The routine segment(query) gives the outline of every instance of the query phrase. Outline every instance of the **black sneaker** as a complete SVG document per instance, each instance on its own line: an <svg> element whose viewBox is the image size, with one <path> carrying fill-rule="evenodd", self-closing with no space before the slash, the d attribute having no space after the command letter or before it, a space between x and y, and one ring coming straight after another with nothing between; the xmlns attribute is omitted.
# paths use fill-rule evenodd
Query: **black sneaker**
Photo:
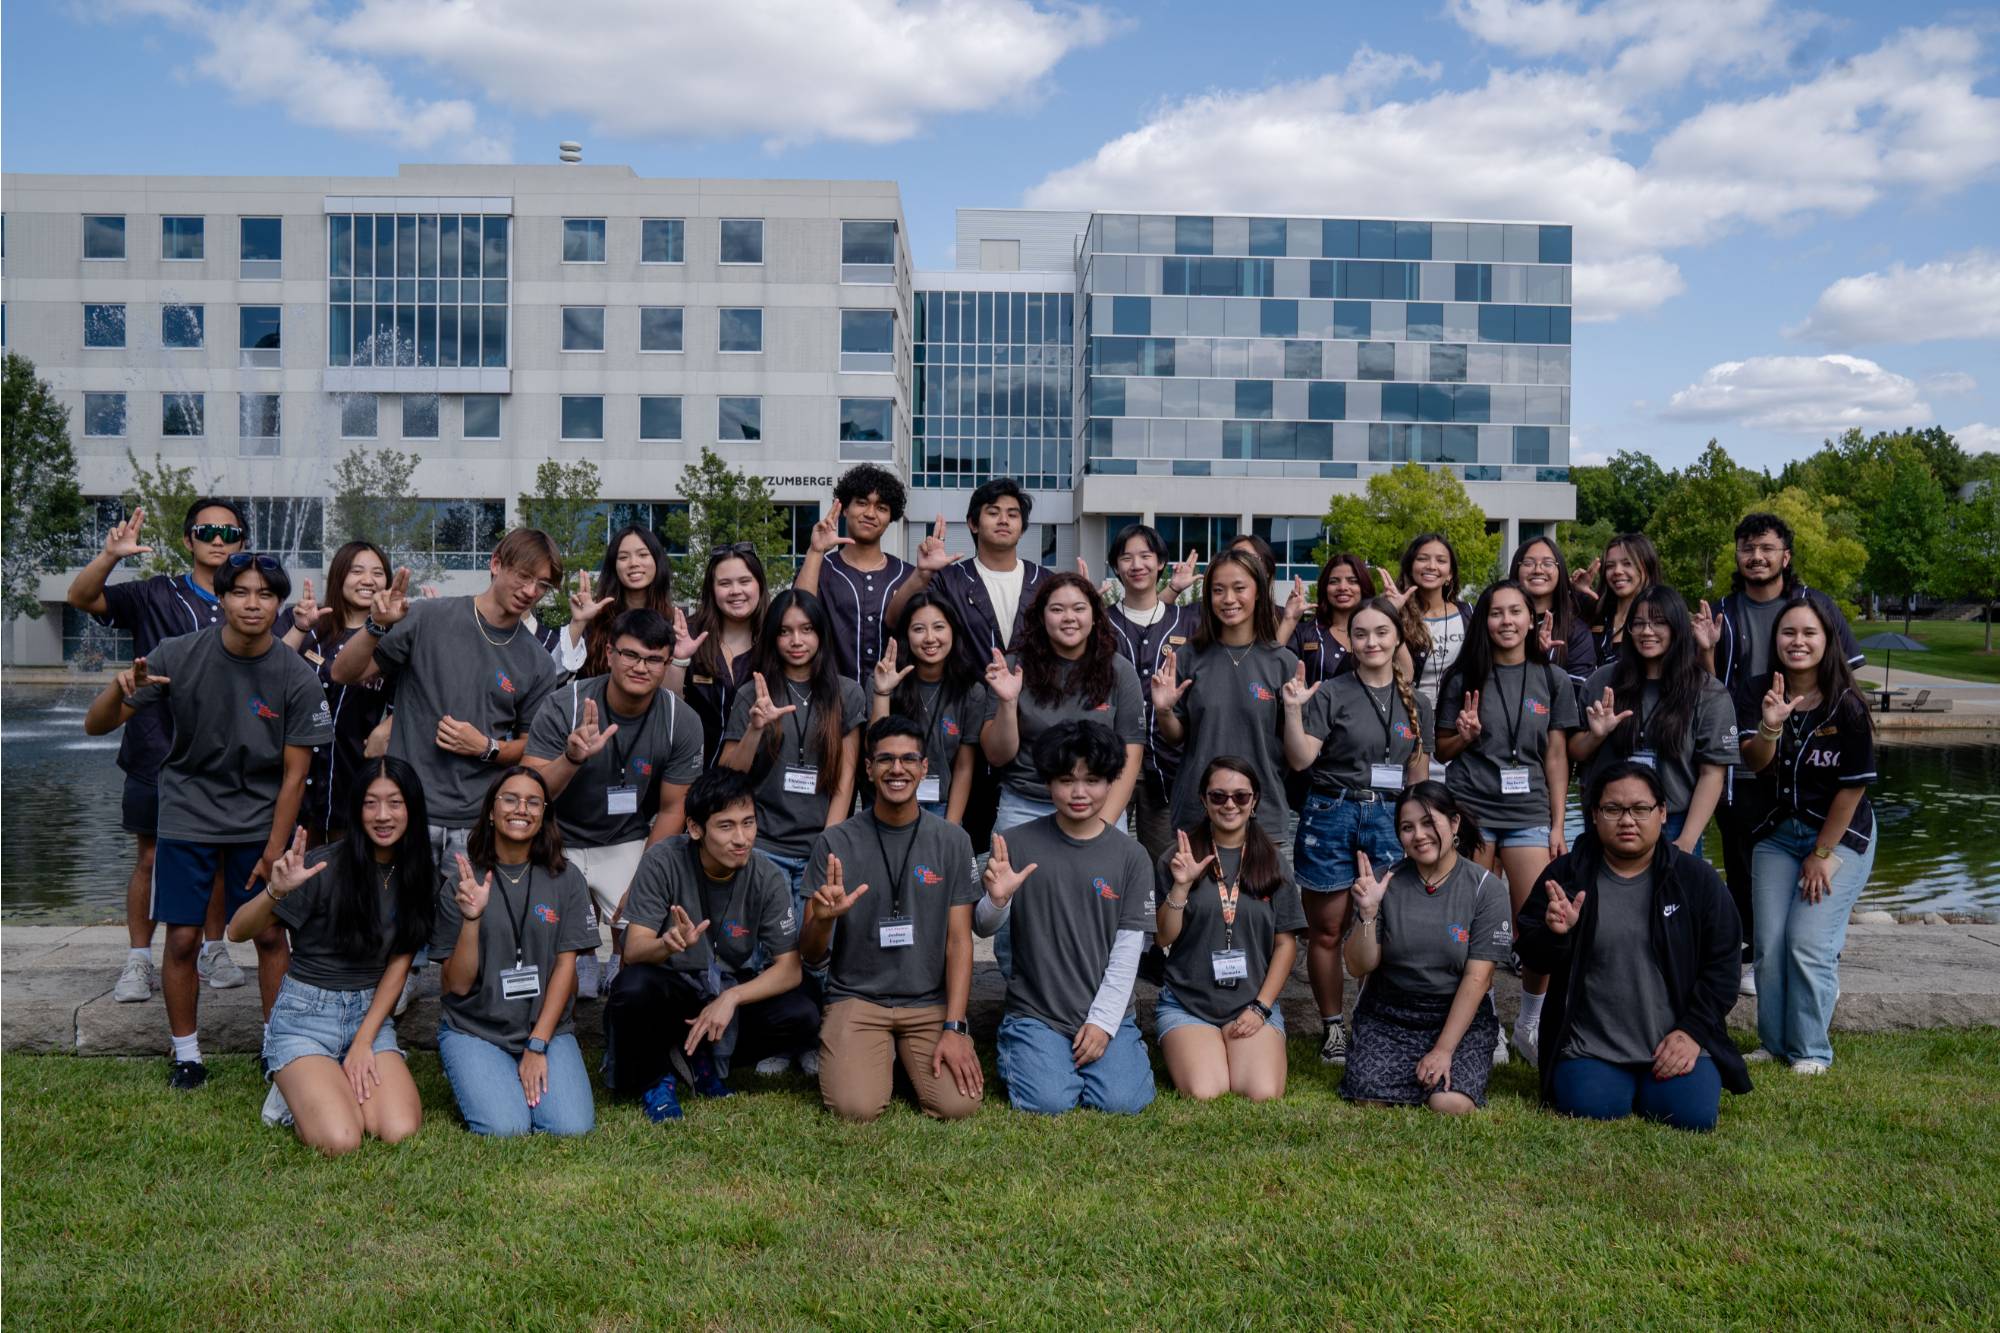
<svg viewBox="0 0 2000 1333"><path fill-rule="evenodd" d="M206 1065L199 1061L171 1061L168 1083L172 1089L183 1091L191 1091L202 1087L207 1077Z"/></svg>
<svg viewBox="0 0 2000 1333"><path fill-rule="evenodd" d="M1320 1049L1320 1058L1323 1063L1344 1066L1347 1058L1347 1040L1345 1034L1344 1024L1337 1022L1325 1024L1323 1044Z"/></svg>

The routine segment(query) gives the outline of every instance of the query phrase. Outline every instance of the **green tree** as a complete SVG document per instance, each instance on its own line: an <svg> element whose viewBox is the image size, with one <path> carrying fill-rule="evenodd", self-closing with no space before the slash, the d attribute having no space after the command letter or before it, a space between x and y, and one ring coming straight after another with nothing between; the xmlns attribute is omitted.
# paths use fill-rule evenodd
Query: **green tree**
<svg viewBox="0 0 2000 1333"><path fill-rule="evenodd" d="M0 460L4 460L4 489L0 491L0 576L0 605L7 616L37 619L43 614L37 587L42 573L64 567L70 552L83 540L85 509L68 429L68 409L56 400L48 382L38 377L30 360L9 352L4 358L4 394L0 394L0 415L4 415L4 440L0 440Z"/></svg>
<svg viewBox="0 0 2000 1333"><path fill-rule="evenodd" d="M1851 620L1858 615L1852 600L1868 558L1868 548L1848 531L1837 501L1824 500L1797 486L1788 486L1771 495L1757 498L1743 513L1753 508L1777 514L1793 531L1793 568L1802 581L1836 599ZM1734 567L1733 530L1717 552L1716 592L1725 590Z"/></svg>
<svg viewBox="0 0 2000 1333"><path fill-rule="evenodd" d="M1945 497L1921 449L1907 437L1891 440L1886 451L1891 471L1889 483L1870 516L1867 531L1868 560L1862 576L1871 593L1903 601L1907 629L1915 596L1926 589L1944 517Z"/></svg>
<svg viewBox="0 0 2000 1333"><path fill-rule="evenodd" d="M1588 527L1604 522L1612 533L1644 531L1659 503L1670 488L1670 478L1649 455L1621 449L1604 467L1572 468L1571 478L1577 489L1577 523Z"/></svg>
<svg viewBox="0 0 2000 1333"><path fill-rule="evenodd" d="M195 484L193 467L173 467L156 452L152 469L142 465L128 448L126 453L133 480L121 496L128 516L136 505L145 509L142 539L152 549L140 568L147 574L182 572L190 567L190 558L180 526L190 506L209 489Z"/></svg>
<svg viewBox="0 0 2000 1333"><path fill-rule="evenodd" d="M586 459L568 464L548 457L537 469L534 492L521 492L518 499L520 525L544 531L555 543L571 583L577 570L595 571L602 561L608 540L607 510L602 498L601 476L594 463ZM546 623L560 625L569 621L568 597L558 591L537 614Z"/></svg>
<svg viewBox="0 0 2000 1333"><path fill-rule="evenodd" d="M1647 529L1660 553L1665 580L1691 600L1715 596L1725 587L1733 562L1729 557L1735 524L1758 496L1758 488L1749 474L1735 464L1717 441L1711 439L1697 462L1673 474L1669 491L1661 500Z"/></svg>
<svg viewBox="0 0 2000 1333"><path fill-rule="evenodd" d="M422 456L388 448L373 451L357 446L339 460L334 469L327 541L332 548L356 540L370 541L383 549L393 564L410 565L420 578L428 576L434 559L429 510L415 495L411 480Z"/></svg>
<svg viewBox="0 0 2000 1333"><path fill-rule="evenodd" d="M1587 569L1593 560L1599 558L1612 539L1621 531L1608 519L1601 517L1590 523L1574 522L1562 522L1557 525L1555 539L1571 571Z"/></svg>
<svg viewBox="0 0 2000 1333"><path fill-rule="evenodd" d="M1969 501L1949 507L1940 538L1939 557L1934 566L1935 589L1942 595L1977 600L1984 607L1985 634L1984 651L1993 652L1992 602L2000 598L2000 484L1990 480L1978 484Z"/></svg>
<svg viewBox="0 0 2000 1333"><path fill-rule="evenodd" d="M1444 470L1411 462L1369 478L1364 495L1333 495L1325 519L1329 540L1314 555L1323 562L1328 552L1353 551L1370 562L1394 569L1408 540L1418 532L1443 532L1457 552L1462 581L1476 587L1496 576L1502 534L1487 532L1485 513L1471 500L1459 478Z"/></svg>
<svg viewBox="0 0 2000 1333"><path fill-rule="evenodd" d="M764 479L731 468L722 457L705 447L698 460L685 467L679 492L689 508L684 512L674 512L668 519L665 536L671 546L688 551L697 563L705 563L706 553L719 545L750 541L762 562L773 587L788 585L794 573L790 559L790 523L774 505Z"/></svg>

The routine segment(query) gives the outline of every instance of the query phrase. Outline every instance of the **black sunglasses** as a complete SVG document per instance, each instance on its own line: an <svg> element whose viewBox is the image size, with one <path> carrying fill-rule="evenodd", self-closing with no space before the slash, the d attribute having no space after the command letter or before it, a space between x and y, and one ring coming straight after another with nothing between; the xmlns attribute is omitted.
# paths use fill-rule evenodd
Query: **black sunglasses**
<svg viewBox="0 0 2000 1333"><path fill-rule="evenodd" d="M712 546L710 550L710 559L714 560L726 556L738 555L755 552L755 543L747 541L740 541L732 543Z"/></svg>
<svg viewBox="0 0 2000 1333"><path fill-rule="evenodd" d="M228 556L225 561L225 567L234 570L254 566L259 572L267 574L282 572L282 564L277 558L269 554L245 552L238 552Z"/></svg>
<svg viewBox="0 0 2000 1333"><path fill-rule="evenodd" d="M189 536L196 541L232 543L242 541L247 535L245 528L232 524L198 524L190 528Z"/></svg>
<svg viewBox="0 0 2000 1333"><path fill-rule="evenodd" d="M1227 805L1234 805L1240 807L1249 807L1256 799L1255 793L1247 790L1236 790L1226 791L1218 789L1210 789L1204 793L1206 802L1211 806L1220 807Z"/></svg>

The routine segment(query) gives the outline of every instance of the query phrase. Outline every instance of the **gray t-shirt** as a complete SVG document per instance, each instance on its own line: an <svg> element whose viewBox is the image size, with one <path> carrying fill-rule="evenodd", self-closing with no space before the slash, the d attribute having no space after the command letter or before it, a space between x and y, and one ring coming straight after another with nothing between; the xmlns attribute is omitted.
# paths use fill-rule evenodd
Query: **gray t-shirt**
<svg viewBox="0 0 2000 1333"><path fill-rule="evenodd" d="M395 931L395 892L392 867L370 861L362 870L360 891L379 896L377 923L369 948L359 956L340 951L335 942L334 908L337 895L357 890L352 878L338 876L338 861L274 904L273 914L289 931L291 954L287 975L312 986L335 991L361 991L376 988L388 964ZM333 859L334 845L314 849L306 858L307 867Z"/></svg>
<svg viewBox="0 0 2000 1333"><path fill-rule="evenodd" d="M1770 653L1776 622L1789 600L1781 595L1764 602L1753 601L1747 594L1739 600L1748 635L1748 676L1754 682L1762 682L1772 669Z"/></svg>
<svg viewBox="0 0 2000 1333"><path fill-rule="evenodd" d="M688 785L702 772L702 728L691 707L666 689L657 690L651 707L629 717L614 712L607 703L609 675L572 682L553 691L536 714L529 735L526 754L543 760L561 757L585 703L595 701L600 729L616 724L619 731L577 771L554 803L558 824L566 841L590 849L645 839L658 808L661 784ZM611 813L615 802L622 813Z"/></svg>
<svg viewBox="0 0 2000 1333"><path fill-rule="evenodd" d="M949 695L943 683L916 682L916 707L905 714L925 731L924 749L928 764L928 776L938 779L937 803L948 803L952 789L952 768L962 745L977 745L981 728L993 713L993 700L983 683L974 683L963 695ZM868 755L860 755L861 762L865 765ZM891 712L897 711L892 700Z"/></svg>
<svg viewBox="0 0 2000 1333"><path fill-rule="evenodd" d="M582 873L572 864L556 875L530 865L518 886L508 883L508 876L522 874L522 868L473 867L482 882L490 869L494 877L486 908L478 920L479 970L473 990L464 996L444 995L443 1014L457 1031L486 1040L519 1057L542 1013L558 955L596 948L600 937L591 917L589 890ZM443 963L455 949L462 921L456 899L456 874L440 890L429 954L431 963ZM532 998L504 999L501 973L516 967L518 962L539 968L540 993ZM552 1035L571 1033L574 989Z"/></svg>
<svg viewBox="0 0 2000 1333"><path fill-rule="evenodd" d="M804 686L782 679L771 683L773 703L795 705L795 711L779 718L783 736L776 758L761 744L750 771L756 784L757 846L788 857L806 857L814 838L827 827L832 779L821 792L818 782L821 759L817 723L810 707L799 703ZM866 699L859 685L845 677L837 677L844 734L863 726L866 719ZM749 713L756 697L754 689L739 690L724 734L725 744L738 740L747 732ZM797 769L813 770L813 791L787 792L787 771Z"/></svg>
<svg viewBox="0 0 2000 1333"><path fill-rule="evenodd" d="M1168 955L1165 976L1175 995L1189 1012L1208 1023L1221 1024L1233 1020L1258 994L1267 979L1277 936L1306 930L1300 892L1288 874L1268 898L1258 898L1245 889L1238 892L1233 926L1224 921L1222 888L1213 874L1205 874L1190 892L1182 917L1182 928ZM1216 981L1214 954L1227 948L1243 952L1246 975L1231 986ZM1235 884L1239 880L1241 849L1217 848L1218 866L1224 878ZM1172 891L1171 853L1161 858L1156 867L1157 900L1163 903Z"/></svg>
<svg viewBox="0 0 2000 1333"><path fill-rule="evenodd" d="M1006 1012L1036 1019L1065 1036L1071 1038L1086 1020L1106 970L1118 931L1146 932L1154 927L1153 869L1144 848L1120 830L1107 828L1095 838L1080 841L1063 832L1051 814L1005 832L1010 862L1016 869L1037 866L1012 896L1009 912L1014 972L1006 994Z"/></svg>
<svg viewBox="0 0 2000 1333"><path fill-rule="evenodd" d="M914 824L898 827L880 824L871 809L823 833L814 843L803 883L806 895L814 894L825 882L828 853L839 857L848 892L864 884L869 888L833 926L826 988L828 1002L854 997L894 1009L943 1004L950 910L975 903L983 892L974 872L970 839L961 827L922 811ZM911 923L914 942L908 946L882 947L882 925L891 921Z"/></svg>
<svg viewBox="0 0 2000 1333"><path fill-rule="evenodd" d="M1053 706L1035 698L1024 686L1017 703L1020 746L1017 756L999 771L1000 783L1022 796L1044 803L1050 800L1047 784L1037 775L1033 757L1035 744L1043 733L1066 721L1091 720L1109 726L1123 746L1145 744L1143 697L1137 674L1129 661L1119 655L1112 660L1113 682L1110 696L1093 707L1068 690ZM1019 666L1018 654L1009 655L1010 665Z"/></svg>
<svg viewBox="0 0 2000 1333"><path fill-rule="evenodd" d="M158 837L211 844L265 843L271 836L275 807L283 785L285 749L330 743L333 735L332 720L322 687L310 664L274 637L258 657L239 657L224 647L221 625L159 642L147 657L149 675L167 679L167 686L148 686L132 696L136 708L164 699L173 739L159 778Z"/></svg>
<svg viewBox="0 0 2000 1333"><path fill-rule="evenodd" d="M1412 721L1393 682L1378 688L1365 685L1357 673L1346 673L1324 681L1302 710L1302 725L1308 735L1323 741L1320 753L1309 771L1313 789L1331 795L1347 789L1370 789L1373 765L1386 762L1402 769L1415 751L1420 738L1425 753L1434 753L1434 712L1429 702L1415 692L1418 717Z"/></svg>
<svg viewBox="0 0 2000 1333"><path fill-rule="evenodd" d="M1578 722L1574 683L1558 668L1542 662L1495 666L1479 695L1480 737L1447 768L1447 786L1463 808L1487 830L1530 828L1550 824L1551 801L1543 765L1551 730L1573 731ZM1446 679L1439 701L1436 723L1438 731L1454 729L1463 704L1463 677L1455 674ZM1505 793L1502 769L1526 767L1529 786L1527 793Z"/></svg>
<svg viewBox="0 0 2000 1333"><path fill-rule="evenodd" d="M472 826L497 770L480 756L461 755L436 745L439 720L448 715L503 743L526 733L536 712L561 677L553 659L524 624L500 631L478 617L473 596L419 600L376 646L374 661L391 683L395 713L388 753L413 765L423 783L431 823L459 829Z"/></svg>
<svg viewBox="0 0 2000 1333"><path fill-rule="evenodd" d="M775 865L756 855L734 874L721 880L712 879L700 863L697 845L685 835L676 835L646 849L629 889L624 920L664 934L671 925L670 907L678 904L694 924L707 918L711 925L691 948L669 957L666 966L681 971L706 971L712 960L726 976L736 981L749 980L778 956L797 950L799 922L788 880Z"/></svg>
<svg viewBox="0 0 2000 1333"><path fill-rule="evenodd" d="M1712 677L1705 679L1691 728L1671 738L1657 735L1651 721L1659 701L1659 684L1647 681L1633 720L1643 738L1632 752L1621 748L1622 729L1596 751L1579 776L1581 785L1587 787L1595 773L1636 754L1650 754L1664 790L1666 806L1670 815L1687 811L1701 765L1734 766L1740 757L1734 710L1727 688ZM1610 688L1617 671L1616 665L1597 670L1584 685L1583 698L1586 705L1601 699L1605 689Z"/></svg>
<svg viewBox="0 0 2000 1333"><path fill-rule="evenodd" d="M1602 867L1590 895L1596 902L1590 948L1577 957L1583 1001L1571 1005L1572 1026L1560 1054L1564 1058L1590 1058L1617 1064L1651 1063L1658 1045L1674 1027L1675 1013L1653 949L1650 932L1653 898L1649 870L1632 877L1620 876Z"/></svg>
<svg viewBox="0 0 2000 1333"><path fill-rule="evenodd" d="M1177 657L1179 677L1195 681L1174 709L1186 731L1172 799L1172 821L1177 828L1191 827L1205 817L1201 788L1203 771L1212 759L1222 754L1242 758L1257 772L1262 795L1258 807L1258 821L1274 841L1283 842L1288 809L1284 797L1287 766L1284 756L1282 686L1296 671L1299 659L1290 649L1269 643L1232 647L1218 642Z"/></svg>
<svg viewBox="0 0 2000 1333"><path fill-rule="evenodd" d="M1403 993L1438 998L1454 995L1469 961L1506 962L1512 947L1510 896L1503 881L1470 860L1461 856L1435 892L1428 891L1415 865L1406 859L1391 874L1375 927L1382 958L1371 978Z"/></svg>

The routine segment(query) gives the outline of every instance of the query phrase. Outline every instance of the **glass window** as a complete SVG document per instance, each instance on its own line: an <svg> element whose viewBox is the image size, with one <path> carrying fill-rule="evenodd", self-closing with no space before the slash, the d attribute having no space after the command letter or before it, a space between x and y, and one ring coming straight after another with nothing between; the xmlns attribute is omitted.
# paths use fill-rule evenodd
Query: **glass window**
<svg viewBox="0 0 2000 1333"><path fill-rule="evenodd" d="M1365 380L1393 380L1395 372L1394 344L1389 342L1361 342L1357 348L1358 378Z"/></svg>
<svg viewBox="0 0 2000 1333"><path fill-rule="evenodd" d="M1249 223L1249 251L1252 256L1285 256L1287 227L1284 219L1250 218Z"/></svg>
<svg viewBox="0 0 2000 1333"><path fill-rule="evenodd" d="M83 308L84 346L88 348L122 348L126 346L126 307L122 304L86 304Z"/></svg>
<svg viewBox="0 0 2000 1333"><path fill-rule="evenodd" d="M1406 338L1411 341L1439 341L1442 337L1443 309L1441 303L1423 303L1411 302L1406 305Z"/></svg>
<svg viewBox="0 0 2000 1333"><path fill-rule="evenodd" d="M561 439L594 441L603 439L604 399L598 395L564 395L561 399Z"/></svg>
<svg viewBox="0 0 2000 1333"><path fill-rule="evenodd" d="M1357 221L1328 219L1322 222L1322 255L1328 258L1350 258L1359 256L1358 225Z"/></svg>
<svg viewBox="0 0 2000 1333"><path fill-rule="evenodd" d="M1284 376L1288 379L1318 380L1322 372L1323 346L1319 341L1287 341L1284 346Z"/></svg>
<svg viewBox="0 0 2000 1333"><path fill-rule="evenodd" d="M204 306L175 303L162 306L162 342L164 347L172 349L200 349L204 343L205 310Z"/></svg>
<svg viewBox="0 0 2000 1333"><path fill-rule="evenodd" d="M1546 465L1549 461L1550 439L1549 428L1542 426L1514 426L1513 431L1513 463L1518 464Z"/></svg>
<svg viewBox="0 0 2000 1333"><path fill-rule="evenodd" d="M1568 264L1572 262L1572 234L1570 226L1543 225L1539 230L1538 259L1543 264Z"/></svg>
<svg viewBox="0 0 2000 1333"><path fill-rule="evenodd" d="M359 439L374 439L378 432L378 400L374 394L348 394L340 398L341 432L342 438Z"/></svg>
<svg viewBox="0 0 2000 1333"><path fill-rule="evenodd" d="M1260 302L1260 336L1275 338L1287 338L1296 337L1298 333L1298 309L1296 300L1282 299L1267 299Z"/></svg>
<svg viewBox="0 0 2000 1333"><path fill-rule="evenodd" d="M126 258L126 218L121 215L88 215L83 218L83 258L97 260L122 260Z"/></svg>
<svg viewBox="0 0 2000 1333"><path fill-rule="evenodd" d="M1452 390L1454 407L1451 420L1463 423L1484 423L1490 421L1490 408L1491 390L1487 385L1460 385Z"/></svg>
<svg viewBox="0 0 2000 1333"><path fill-rule="evenodd" d="M1209 217L1177 217L1175 221L1175 240L1174 253L1178 255L1209 255L1213 253L1213 219Z"/></svg>
<svg viewBox="0 0 2000 1333"><path fill-rule="evenodd" d="M245 217L240 219L240 259L248 261L263 261L274 262L282 260L282 219L275 217Z"/></svg>
<svg viewBox="0 0 2000 1333"><path fill-rule="evenodd" d="M842 265L893 265L896 261L896 224L892 221L869 220L865 221L846 220L842 224Z"/></svg>
<svg viewBox="0 0 2000 1333"><path fill-rule="evenodd" d="M758 441L761 437L761 397L723 397L718 400L717 438L719 442Z"/></svg>
<svg viewBox="0 0 2000 1333"><path fill-rule="evenodd" d="M680 264L684 262L684 219L646 219L642 221L642 237L641 260L642 264Z"/></svg>
<svg viewBox="0 0 2000 1333"><path fill-rule="evenodd" d="M84 393L84 432L85 436L110 437L123 437L127 432L127 414L126 395L122 392Z"/></svg>
<svg viewBox="0 0 2000 1333"><path fill-rule="evenodd" d="M1147 297L1113 296L1112 301L1112 333L1120 335L1133 335L1144 336L1150 333L1151 300Z"/></svg>
<svg viewBox="0 0 2000 1333"><path fill-rule="evenodd" d="M1493 298L1492 265L1479 263L1459 263L1454 265L1454 300L1464 302L1490 302Z"/></svg>
<svg viewBox="0 0 2000 1333"><path fill-rule="evenodd" d="M1360 221L1358 225L1359 255L1365 259L1395 259L1395 239L1396 223L1385 221Z"/></svg>
<svg viewBox="0 0 2000 1333"><path fill-rule="evenodd" d="M281 433L281 399L279 394L244 393L239 395L239 435L246 439L276 439Z"/></svg>
<svg viewBox="0 0 2000 1333"><path fill-rule="evenodd" d="M1121 378L1092 376L1089 382L1090 396L1090 412L1092 416L1103 417L1124 416L1126 404L1125 380Z"/></svg>
<svg viewBox="0 0 2000 1333"><path fill-rule="evenodd" d="M757 353L763 351L763 311L758 308L722 308L720 312L719 335L719 351L735 353Z"/></svg>
<svg viewBox="0 0 2000 1333"><path fill-rule="evenodd" d="M1361 340L1368 339L1372 333L1372 307L1367 301L1336 301L1334 305L1334 334L1336 338Z"/></svg>
<svg viewBox="0 0 2000 1333"><path fill-rule="evenodd" d="M1478 432L1476 427L1465 425L1447 425L1442 428L1441 461L1449 463L1476 463L1478 456Z"/></svg>
<svg viewBox="0 0 2000 1333"><path fill-rule="evenodd" d="M604 263L606 259L606 224L603 218L565 218L563 224L562 259L564 263Z"/></svg>
<svg viewBox="0 0 2000 1333"><path fill-rule="evenodd" d="M198 393L164 393L162 397L162 434L166 436L197 437L205 434L205 395Z"/></svg>
<svg viewBox="0 0 2000 1333"><path fill-rule="evenodd" d="M604 348L604 308L600 306L564 306L562 312L562 350L566 352L602 352Z"/></svg>
<svg viewBox="0 0 2000 1333"><path fill-rule="evenodd" d="M1551 341L1550 307L1524 305L1515 307L1515 342L1543 344Z"/></svg>
<svg viewBox="0 0 2000 1333"><path fill-rule="evenodd" d="M1395 257L1401 260L1428 260L1432 258L1432 225L1427 222L1397 222L1396 227L1396 246Z"/></svg>
<svg viewBox="0 0 2000 1333"><path fill-rule="evenodd" d="M509 218L453 213L394 215L348 214L328 216L328 364L334 366L505 367L508 359Z"/></svg>
<svg viewBox="0 0 2000 1333"><path fill-rule="evenodd" d="M1383 421L1408 422L1418 420L1418 386L1414 384L1384 384L1380 393L1380 414Z"/></svg>
<svg viewBox="0 0 2000 1333"><path fill-rule="evenodd" d="M162 217L162 258L166 260L201 260L204 256L204 217Z"/></svg>
<svg viewBox="0 0 2000 1333"><path fill-rule="evenodd" d="M645 352L683 352L683 311L681 307L642 307L640 311L640 351Z"/></svg>
<svg viewBox="0 0 2000 1333"><path fill-rule="evenodd" d="M1430 348L1429 378L1434 381L1451 382L1463 382L1466 377L1466 348L1464 344L1453 344L1439 343Z"/></svg>
<svg viewBox="0 0 2000 1333"><path fill-rule="evenodd" d="M1319 381L1308 385L1308 418L1317 421L1337 421L1345 419L1345 384L1337 381Z"/></svg>
<svg viewBox="0 0 2000 1333"><path fill-rule="evenodd" d="M1319 519L1299 517L1260 517L1253 518L1253 532L1270 544L1279 561L1277 577L1281 584L1297 576L1311 585L1317 578L1319 566L1314 557L1316 548L1326 542L1326 533Z"/></svg>
<svg viewBox="0 0 2000 1333"><path fill-rule="evenodd" d="M1481 304L1478 309L1478 331L1480 340L1484 342L1513 342L1515 338L1515 307L1508 305Z"/></svg>
<svg viewBox="0 0 2000 1333"><path fill-rule="evenodd" d="M840 405L839 438L840 442L888 442L894 439L894 404L891 398L842 398Z"/></svg>
<svg viewBox="0 0 2000 1333"><path fill-rule="evenodd" d="M402 436L407 439L438 439L440 414L439 399L437 394L405 394L402 398Z"/></svg>
<svg viewBox="0 0 2000 1333"><path fill-rule="evenodd" d="M841 315L841 352L846 353L888 354L894 351L894 318L891 310L842 310Z"/></svg>
<svg viewBox="0 0 2000 1333"><path fill-rule="evenodd" d="M1246 419L1268 419L1272 417L1273 407L1273 387L1271 381L1253 380L1237 380L1235 384L1235 417Z"/></svg>
<svg viewBox="0 0 2000 1333"><path fill-rule="evenodd" d="M724 264L763 264L763 219L723 219L720 223L720 262Z"/></svg>
<svg viewBox="0 0 2000 1333"><path fill-rule="evenodd" d="M1549 340L1552 344L1566 345L1571 342L1571 328L1572 312L1569 306L1557 306L1549 308L1550 327Z"/></svg>
<svg viewBox="0 0 2000 1333"><path fill-rule="evenodd" d="M640 415L639 438L644 440L676 441L682 439L682 399L678 396L641 396L640 401Z"/></svg>
<svg viewBox="0 0 2000 1333"><path fill-rule="evenodd" d="M1225 548L1238 532L1237 516L1196 516L1156 514L1154 525L1171 553L1179 554L1193 548L1202 559L1211 558Z"/></svg>
<svg viewBox="0 0 2000 1333"><path fill-rule="evenodd" d="M1450 386L1435 384L1423 384L1418 386L1418 419L1427 422L1447 422L1453 420L1453 394Z"/></svg>
<svg viewBox="0 0 2000 1333"><path fill-rule="evenodd" d="M466 395L463 400L463 437L467 439L499 439L501 435L501 395Z"/></svg>
<svg viewBox="0 0 2000 1333"><path fill-rule="evenodd" d="M243 350L278 350L281 345L281 306L241 306L239 310L239 348Z"/></svg>

